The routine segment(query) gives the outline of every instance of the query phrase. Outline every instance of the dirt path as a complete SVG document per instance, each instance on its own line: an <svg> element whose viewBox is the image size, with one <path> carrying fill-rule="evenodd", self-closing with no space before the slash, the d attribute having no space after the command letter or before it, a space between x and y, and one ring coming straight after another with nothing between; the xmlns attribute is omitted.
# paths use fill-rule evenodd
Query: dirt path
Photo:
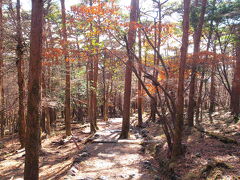
<svg viewBox="0 0 240 180"><path fill-rule="evenodd" d="M80 148L80 153L72 140L68 140L65 136L64 124L62 120L58 120L58 125L54 132L46 139L42 140L42 150L40 154L40 180L76 179L80 180L81 179L89 180L94 179L110 180L121 179L140 179L149 180L153 179L146 168L143 170L144 162L148 164L148 160L152 157L140 153L141 148L139 135L136 130L134 135L132 134L130 140L117 143L116 144L121 128L121 119L110 119L108 123L100 121L98 124L100 129L95 136L94 141L114 141L115 143L104 143L90 142L85 145L81 143L89 136L89 126L87 125L82 126L76 123L72 124L72 132L76 140ZM20 147L16 133L15 135L7 137L1 140L5 147L0 150L0 180L19 179L17 180L23 179L24 159L25 153L24 149L19 149Z"/></svg>
<svg viewBox="0 0 240 180"><path fill-rule="evenodd" d="M130 139L131 140L117 141L121 128L121 119L110 119L108 123L103 122L99 124L100 129L95 136L94 140L90 143L80 152L75 160L72 167L69 171L67 175L60 179L72 179L93 180L97 179L106 180L131 179L140 179L149 180L154 179L147 170L143 168L145 163L152 157L144 155L140 152L142 147L139 142L137 134L131 134Z"/></svg>

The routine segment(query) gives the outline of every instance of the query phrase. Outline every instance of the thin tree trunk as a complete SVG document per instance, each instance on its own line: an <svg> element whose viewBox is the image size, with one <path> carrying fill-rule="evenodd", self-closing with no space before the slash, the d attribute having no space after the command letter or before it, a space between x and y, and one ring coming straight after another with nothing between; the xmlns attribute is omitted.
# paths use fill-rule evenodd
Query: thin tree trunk
<svg viewBox="0 0 240 180"><path fill-rule="evenodd" d="M94 91L93 87L95 86L93 84L94 80L93 63L92 57L93 58L91 54L90 57L91 55L90 60L88 70L89 92L88 113L88 119L90 123L90 125L91 133L95 133L97 129L95 125L94 118L94 106L93 102L94 94L93 96L94 92L92 91Z"/></svg>
<svg viewBox="0 0 240 180"><path fill-rule="evenodd" d="M202 34L202 30L206 8L207 0L203 0L202 5L201 14L200 16L198 25L194 33L194 51L192 68L190 86L189 98L188 115L188 126L191 127L193 126L194 118L194 110L196 105L195 98L196 74L197 71L196 66L197 66L196 61L197 61L199 57L198 53L200 52L200 43Z"/></svg>
<svg viewBox="0 0 240 180"><path fill-rule="evenodd" d="M98 130L97 123L98 112L97 101L97 93L98 77L98 62L99 57L98 53L94 56L95 57L94 59L94 63L93 67L94 65L93 78L94 81L93 84L94 89L93 94L93 110L94 108L93 118L94 124L97 130ZM97 44L99 41L99 37L97 37ZM98 51L98 50L97 48L97 53Z"/></svg>
<svg viewBox="0 0 240 180"><path fill-rule="evenodd" d="M104 116L103 114L104 121L107 121L108 119L108 113L109 105L108 107L109 103L108 104L109 96L109 86L110 84L109 83L107 84L106 93L104 107L104 111L103 112Z"/></svg>
<svg viewBox="0 0 240 180"><path fill-rule="evenodd" d="M91 56L90 58L88 70L89 91L88 108L88 119L90 123L90 127L91 133L95 133L97 129L94 122L94 111L93 96L94 92L93 85L94 78L93 65L92 55L89 56Z"/></svg>
<svg viewBox="0 0 240 180"><path fill-rule="evenodd" d="M26 146L25 145L25 136L26 126L25 113L24 102L25 92L24 85L25 87L24 77L24 73L23 66L24 68L23 56L23 49L22 32L21 21L20 4L20 0L17 0L17 6L16 4L17 14L17 49L16 47L17 60L16 64L17 66L18 78L19 96L19 106L18 115L19 133L19 138L21 146L22 147Z"/></svg>
<svg viewBox="0 0 240 180"><path fill-rule="evenodd" d="M1 137L5 136L4 135L4 130L5 122L4 117L5 119L4 114L4 95L3 78L3 21L2 4L2 0L0 2L0 115L1 121L0 119L1 127Z"/></svg>
<svg viewBox="0 0 240 180"><path fill-rule="evenodd" d="M174 130L173 145L172 154L171 154L173 159L177 157L183 153L182 150L182 137L183 125L184 105L184 78L186 63L188 47L188 38L189 26L189 22L190 4L191 0L184 0L184 6L183 25L183 30L182 43L180 60L179 71L178 83L177 98L177 116L176 121L174 125Z"/></svg>
<svg viewBox="0 0 240 180"><path fill-rule="evenodd" d="M127 139L129 135L130 117L130 104L131 94L132 74L132 65L134 57L134 56L132 53L136 37L136 28L135 23L137 22L138 18L139 0L131 0L131 4L130 21L128 36L128 40L127 44L128 48L128 60L126 64L125 80L124 97L123 115L122 130L120 135L120 139Z"/></svg>
<svg viewBox="0 0 240 180"><path fill-rule="evenodd" d="M87 60L86 65L86 90L87 104L87 115L89 115L88 111L89 113L89 104L90 106L89 101L90 103L89 96L89 63Z"/></svg>
<svg viewBox="0 0 240 180"><path fill-rule="evenodd" d="M110 74L108 85L107 90L106 103L107 101L105 109L106 111L106 120L108 120L109 114L109 112L111 117L112 113L111 115L112 111L111 113L109 106L109 101L110 97L112 94L113 87L113 83L112 74Z"/></svg>
<svg viewBox="0 0 240 180"><path fill-rule="evenodd" d="M210 96L209 94L210 100L210 104L209 111L210 115L215 111L216 103L216 82L215 78L216 74L215 76L216 72L216 64L215 59L216 61L216 57L215 54L211 65L211 77L210 92ZM214 55L216 52L216 48L214 44Z"/></svg>
<svg viewBox="0 0 240 180"><path fill-rule="evenodd" d="M52 85L51 87L52 79L52 66L48 66L47 69L47 81L46 79L47 83L47 88L50 95L52 94ZM51 24L48 19L47 24L48 28L47 29L48 33L48 37L50 41L49 44L48 42L50 48L53 48L53 42L52 44L53 40L51 26ZM54 62L54 59L51 59L52 63Z"/></svg>
<svg viewBox="0 0 240 180"><path fill-rule="evenodd" d="M119 103L118 101L118 107L120 112L120 116L122 116L123 112L122 103L122 94L123 93L119 92L118 99Z"/></svg>
<svg viewBox="0 0 240 180"><path fill-rule="evenodd" d="M95 118L94 99L94 90L95 92L94 85L94 59L93 48L93 44L92 42L94 37L93 36L93 30L92 23L90 23L90 27L91 37L89 39L90 47L89 64L88 71L89 89L89 94L88 101L89 99L88 110L88 119L90 123L90 129L91 133L95 133L97 130L96 124L94 118ZM90 0L90 7L92 7L93 3L93 2L94 1Z"/></svg>
<svg viewBox="0 0 240 180"><path fill-rule="evenodd" d="M67 48L68 48L67 42L67 38L66 21L65 3L65 0L61 0L62 14L62 28L64 44L63 47L64 57L66 69L66 75L65 92L65 121L66 131L66 135L69 136L71 135L71 112L70 114L71 108L70 103L71 99L70 90L71 86L70 71L70 62L68 58L68 52Z"/></svg>
<svg viewBox="0 0 240 180"><path fill-rule="evenodd" d="M142 82L138 81L138 95L137 99L138 111L138 126L141 127L142 125L143 120L142 117L142 88L141 83ZM141 66L142 61L141 63L142 57L141 58L142 54L142 47L141 34L141 30L140 28L138 32L139 48L139 70L138 68L140 78L142 78L142 71L141 67L142 65Z"/></svg>
<svg viewBox="0 0 240 180"><path fill-rule="evenodd" d="M203 68L201 75L199 89L197 102L196 113L196 124L199 124L199 119L200 109L202 102L202 94L204 81L205 73L205 69Z"/></svg>
<svg viewBox="0 0 240 180"><path fill-rule="evenodd" d="M209 111L210 117L211 115L215 110L215 104L216 106L215 101L216 92L215 85L216 87L215 83L215 79L216 65L215 60L216 60L215 54L214 56L211 66L212 67L211 70L211 78L210 93L209 98L210 96L210 104ZM210 22L210 30L209 34L207 47L207 51L209 50L212 37L213 29L213 23L214 19L212 18ZM211 15L214 17L215 10L216 0L214 0L212 3L213 7L212 8ZM214 54L216 53L216 45L214 44L213 50Z"/></svg>
<svg viewBox="0 0 240 180"><path fill-rule="evenodd" d="M39 146L40 134L40 113L41 91L41 81L42 59L42 36L43 4L43 0L32 0L32 7L31 24L30 47L30 56L29 71L28 94L28 100L27 123L26 137L25 152L26 150L25 158L24 179L27 180L33 180L31 179L38 180L39 178L39 152L40 144Z"/></svg>
<svg viewBox="0 0 240 180"><path fill-rule="evenodd" d="M105 62L105 57L103 60L102 78L103 80L103 107L102 112L103 118L106 122L105 115L106 98L107 93L106 90L106 80L105 76L106 78L105 71L105 67L106 69L105 65L106 67Z"/></svg>
<svg viewBox="0 0 240 180"><path fill-rule="evenodd" d="M48 31L47 27L47 23L45 17L47 17L47 15L48 15L51 4L51 0L47 0L46 5L47 3L47 7L45 8L44 9L44 13L43 28L45 33L43 33L43 45L45 49L49 49L49 47L47 39L47 31ZM42 98L45 98L47 95L47 87L49 75L48 77L47 73L47 66L43 66L42 71ZM44 59L43 60L44 62Z"/></svg>
<svg viewBox="0 0 240 180"><path fill-rule="evenodd" d="M154 122L156 121L156 109L155 107L158 103L156 92L154 94L155 100L151 99L150 102L151 111L150 113L150 117L153 123ZM157 47L157 23L155 18L154 20L154 27L155 25L154 32L154 47ZM157 60L158 62L157 58L158 60L157 55L155 50L154 53L154 66L157 66ZM155 77L156 79L158 72L157 74L157 70L154 69L153 72L153 77ZM153 84L152 84L153 86L155 85ZM157 102L154 102L155 101Z"/></svg>
<svg viewBox="0 0 240 180"><path fill-rule="evenodd" d="M112 114L113 112L113 117L116 117L117 115L116 107L117 103L117 90L115 86L114 90L113 99L113 109Z"/></svg>
<svg viewBox="0 0 240 180"><path fill-rule="evenodd" d="M199 124L199 119L200 109L202 106L202 99L203 99L202 95L204 80L205 73L205 69L203 66L203 71L201 76L199 90L197 103L196 112L196 123ZM215 98L213 97L215 97L214 93L215 89L214 81L215 83L214 72L213 74L215 67L215 61L214 63L215 57L212 62L212 66L211 81L210 99L210 101L212 100L211 97ZM210 29L208 37L207 47L206 49L207 53L209 51L212 38L213 28L213 18L210 23ZM214 14L214 9L213 7L212 14L213 16ZM208 55L206 55L205 59L208 60ZM214 53L216 53L216 50L214 45ZM215 2L214 0L213 5L215 8ZM205 93L206 95L206 92Z"/></svg>

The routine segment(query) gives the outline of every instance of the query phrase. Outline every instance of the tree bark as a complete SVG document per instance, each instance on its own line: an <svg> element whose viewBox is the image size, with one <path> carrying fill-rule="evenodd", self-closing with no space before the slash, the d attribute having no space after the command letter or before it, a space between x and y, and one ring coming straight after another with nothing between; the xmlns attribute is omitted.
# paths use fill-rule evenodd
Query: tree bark
<svg viewBox="0 0 240 180"><path fill-rule="evenodd" d="M65 0L61 0L62 16L62 30L64 43L63 48L64 56L66 71L66 75L65 92L65 121L66 135L69 136L71 135L71 114L70 116L71 107L70 103L71 99L70 91L71 87L70 68L70 62L68 58L68 46L67 37L66 20L65 4Z"/></svg>
<svg viewBox="0 0 240 180"><path fill-rule="evenodd" d="M132 53L136 37L136 28L135 24L138 20L138 14L139 4L139 0L131 0L131 4L130 21L129 29L128 34L128 40L127 44L128 48L127 47L128 55L128 60L126 64L125 80L124 97L123 115L122 130L120 135L120 139L127 139L129 135L130 117L130 106L131 92L132 72L132 65L134 57L133 53Z"/></svg>
<svg viewBox="0 0 240 180"><path fill-rule="evenodd" d="M155 100L151 99L150 101L150 105L151 109L150 116L151 121L154 122L156 121L156 109L155 107L158 103L157 95L156 92L154 94ZM154 27L155 25L154 32L154 47L156 48L157 46L157 23L155 18L154 21ZM158 64L158 58L155 50L154 53L154 66L157 66ZM153 72L153 77L157 78L158 74L157 70L154 69ZM156 49L158 50L160 50L160 48ZM155 85L153 84L152 84L153 86ZM157 102L154 102L155 101Z"/></svg>
<svg viewBox="0 0 240 180"><path fill-rule="evenodd" d="M210 94L210 104L211 102L210 109L210 113L213 112L215 100L215 61L215 56L214 54L214 58L212 61L212 65L211 63L212 68L211 73L211 77ZM199 123L199 119L200 109L202 107L202 103L203 97L202 98L203 92L202 94L204 81L205 71L205 67L203 67L202 70L203 70L202 75L200 81L198 97L196 111L196 121L197 125ZM213 19L211 19L210 24L210 29L209 31L206 51L208 52L209 51L212 38L213 28ZM215 6L216 0L214 0L213 3L213 8L211 14L213 16L214 16ZM213 50L215 54L216 53L216 49L214 44ZM205 56L206 61L208 61L208 55ZM202 114L201 112L201 116L202 118ZM206 95L206 92L205 93ZM202 112L202 109L201 110Z"/></svg>
<svg viewBox="0 0 240 180"><path fill-rule="evenodd" d="M216 101L216 82L215 78L216 74L216 64L215 59L216 61L216 56L217 55L214 55L214 56L211 66L211 77L210 92L209 99L210 97L210 104L209 111L210 115L215 111ZM216 46L214 44L214 54L215 54L216 54Z"/></svg>
<svg viewBox="0 0 240 180"><path fill-rule="evenodd" d="M142 88L141 83L142 82L138 81L138 95L137 99L138 113L138 126L141 127L142 125L143 120L142 117ZM142 61L141 63L142 57L141 58L142 54L142 48L141 33L141 29L139 29L138 34L139 46L138 44L139 48L139 67L138 69L140 78L142 78L142 72L141 65Z"/></svg>
<svg viewBox="0 0 240 180"><path fill-rule="evenodd" d="M197 28L195 29L194 36L194 49L193 60L191 76L190 87L189 97L188 114L188 126L191 127L193 126L194 122L194 110L196 105L195 98L196 74L197 71L196 66L197 66L196 61L197 61L199 57L198 53L200 52L200 44L202 33L202 28L204 23L204 19L206 8L207 0L203 0L202 3L202 7L200 16Z"/></svg>
<svg viewBox="0 0 240 180"><path fill-rule="evenodd" d="M27 124L26 137L25 152L26 150L25 158L24 179L27 180L33 180L31 179L38 180L39 178L39 152L40 144L39 146L40 134L40 113L41 91L41 81L42 59L42 36L43 4L43 0L32 0L32 7L31 24L30 47L30 53L29 72L28 93L28 97Z"/></svg>
<svg viewBox="0 0 240 180"><path fill-rule="evenodd" d="M93 71L93 81L94 79L93 85L94 89L93 94L93 110L94 108L93 117L93 121L96 128L97 129L98 129L97 124L98 111L97 102L97 93L98 77L98 60L99 62L98 47L97 49L97 53L94 57L94 61L93 66L94 70ZM99 43L99 34L97 38L97 43Z"/></svg>
<svg viewBox="0 0 240 180"><path fill-rule="evenodd" d="M191 0L184 0L184 6L183 25L183 30L182 43L180 60L179 71L178 83L177 96L177 112L176 121L174 125L174 132L173 143L172 158L176 158L180 155L182 154L182 135L183 125L184 105L184 76L186 64L187 55L188 47L188 40L189 34L188 36L189 28L189 22L190 4Z"/></svg>
<svg viewBox="0 0 240 180"><path fill-rule="evenodd" d="M94 118L94 105L93 98L94 98L93 96L94 92L92 91L94 91L93 87L94 87L93 85L94 79L93 64L92 55L90 55L88 71L89 91L88 96L89 94L88 101L88 119L90 123L90 127L91 133L95 133L97 129L95 125Z"/></svg>
<svg viewBox="0 0 240 180"><path fill-rule="evenodd" d="M1 127L1 137L5 136L4 135L4 130L5 122L4 117L5 119L4 114L4 95L3 78L3 18L2 5L2 1L0 1L0 115L1 121L0 119Z"/></svg>
<svg viewBox="0 0 240 180"><path fill-rule="evenodd" d="M205 74L205 68L203 68L201 74L200 83L199 88L197 101L196 108L196 121L195 119L196 124L199 124L199 118L200 110L202 102L203 89Z"/></svg>
<svg viewBox="0 0 240 180"><path fill-rule="evenodd" d="M18 78L19 96L19 106L18 115L19 133L19 138L21 146L22 147L26 146L25 145L25 136L26 126L25 113L24 102L25 92L24 85L25 87L24 77L24 73L23 66L24 68L23 53L24 53L23 48L22 32L21 21L20 4L20 0L17 0L17 6L16 4L17 14L17 45L16 49L17 59L16 65L17 65Z"/></svg>
<svg viewBox="0 0 240 180"><path fill-rule="evenodd" d="M90 23L90 27L91 37L89 39L90 50L88 66L88 80L89 86L88 103L88 119L90 123L90 129L91 133L95 133L97 130L95 119L96 116L93 114L95 114L94 103L94 95L95 91L94 86L94 67L95 63L94 60L94 56L93 51L94 53L93 47L94 49L93 44L92 42L94 38L92 34L93 34L93 30L92 23ZM90 7L92 7L93 3L93 2L94 1L90 0Z"/></svg>
<svg viewBox="0 0 240 180"><path fill-rule="evenodd" d="M235 45L236 55L236 63L234 71L234 76L232 84L232 112L235 116L239 116L240 110L240 31L239 29L236 35L236 41Z"/></svg>
<svg viewBox="0 0 240 180"><path fill-rule="evenodd" d="M106 121L105 117L106 111L106 105L107 101L105 100L107 100L106 81L106 77L105 73L106 65L105 61L106 61L104 57L103 62L102 74L103 84L103 103L102 114L104 121Z"/></svg>
<svg viewBox="0 0 240 180"><path fill-rule="evenodd" d="M215 103L216 94L216 90L215 86L216 86L215 80L216 68L216 64L215 62L216 58L214 54L214 58L211 65L212 69L211 67L211 79L210 92L210 96L209 94L210 102L209 113L210 115L215 111L216 101ZM210 22L210 30L209 34L207 47L207 51L209 50L212 37L213 29L213 23L214 19L212 18ZM214 17L216 5L216 0L213 0L212 4L212 8L211 15ZM214 43L213 51L215 55L216 53L216 45Z"/></svg>

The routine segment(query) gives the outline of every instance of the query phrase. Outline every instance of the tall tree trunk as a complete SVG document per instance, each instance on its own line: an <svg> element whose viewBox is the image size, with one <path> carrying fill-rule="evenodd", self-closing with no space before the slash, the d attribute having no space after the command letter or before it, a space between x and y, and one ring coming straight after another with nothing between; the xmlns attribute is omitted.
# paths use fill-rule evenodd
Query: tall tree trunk
<svg viewBox="0 0 240 180"><path fill-rule="evenodd" d="M43 35L43 47L46 49L50 49L49 44L47 40L48 36L47 38L47 33L49 33L50 35L50 40L52 39L51 34L51 32L47 32L50 31L51 31L49 27L47 27L50 23L47 24L47 19L44 18L47 17L49 13L49 11L51 4L51 0L47 0L46 3L46 8L44 8L44 12L43 29L44 29L43 32L44 32ZM49 86L48 81L49 83L49 79L51 75L50 74L46 74L48 73L47 71L48 69L49 71L48 66L43 66L42 71L42 98L45 98L47 95L48 88ZM44 62L44 59L43 60Z"/></svg>
<svg viewBox="0 0 240 180"><path fill-rule="evenodd" d="M32 7L31 24L30 47L30 54L29 71L28 94L28 104L27 119L26 140L25 149L26 151L25 158L24 179L27 180L33 180L31 179L38 180L39 178L39 150L40 144L39 146L40 132L40 115L41 89L41 81L42 59L42 31L43 9L43 0L32 0Z"/></svg>
<svg viewBox="0 0 240 180"><path fill-rule="evenodd" d="M209 113L211 114L215 111L216 103L216 87L215 89L216 85L215 74L216 69L215 65L212 65L211 74L211 78L210 93L210 98Z"/></svg>
<svg viewBox="0 0 240 180"><path fill-rule="evenodd" d="M93 66L94 66L93 77L94 82L93 83L94 90L93 93L93 111L94 109L93 117L93 121L96 128L97 129L98 129L97 124L98 109L97 104L97 93L98 77L98 64L99 58L98 51L99 51L97 47L97 53L94 57L94 61ZM99 43L99 34L97 38L97 43Z"/></svg>
<svg viewBox="0 0 240 180"><path fill-rule="evenodd" d="M70 110L71 112L70 101L71 100L70 93L71 84L70 73L70 62L68 58L68 46L67 37L66 20L65 4L65 0L61 0L62 16L62 28L64 44L63 47L64 57L66 69L66 75L65 92L65 121L66 135L69 136L71 135L71 115Z"/></svg>
<svg viewBox="0 0 240 180"><path fill-rule="evenodd" d="M236 63L234 71L234 76L232 84L232 112L235 116L239 116L240 110L240 29L239 29L236 35L236 41L235 45L236 53Z"/></svg>
<svg viewBox="0 0 240 180"><path fill-rule="evenodd" d="M202 71L201 75L199 88L198 95L196 111L196 124L199 124L199 118L200 110L202 102L203 87L204 83L205 73L205 68L203 68Z"/></svg>
<svg viewBox="0 0 240 180"><path fill-rule="evenodd" d="M89 101L90 103L89 96L89 63L87 60L86 65L86 91L87 105L87 114L89 117L89 104L90 106Z"/></svg>
<svg viewBox="0 0 240 180"><path fill-rule="evenodd" d="M94 76L93 59L92 55L88 55L91 57L89 57L88 76L89 91L88 95L89 93L88 102L88 119L90 123L90 127L91 133L95 133L97 129L95 125L94 118L94 103L93 98L94 90L93 86L94 87L93 83L94 81Z"/></svg>
<svg viewBox="0 0 240 180"><path fill-rule="evenodd" d="M104 96L103 111L103 117L104 121L107 121L108 120L109 108L109 98L111 93L112 81L112 73L109 73L106 80L106 68L105 59L104 61L103 74L104 90ZM107 80L108 78L108 82Z"/></svg>
<svg viewBox="0 0 240 180"><path fill-rule="evenodd" d="M203 0L202 3L202 7L200 16L197 28L195 29L194 36L194 51L192 68L190 86L189 98L188 115L188 126L191 127L193 126L194 114L194 110L196 105L195 98L196 74L197 71L196 66L197 66L196 61L197 61L199 57L198 53L200 52L200 43L202 34L202 30L206 8L207 0Z"/></svg>
<svg viewBox="0 0 240 180"><path fill-rule="evenodd" d="M142 120L143 122L142 115L142 88L141 83L138 79L138 95L137 99L138 113L138 126L141 127L142 125ZM142 68L141 70L142 64L141 65L142 61L141 63L142 57L142 48L141 33L141 29L139 29L138 34L139 46L138 44L139 48L139 67L138 69L140 78L142 78Z"/></svg>
<svg viewBox="0 0 240 180"><path fill-rule="evenodd" d="M129 26L127 47L128 55L128 60L126 64L125 80L124 97L123 115L122 130L120 135L120 139L127 139L129 135L130 117L130 104L131 94L132 74L132 65L134 57L133 53L133 49L136 37L136 27L135 23L139 20L138 19L139 0L131 0L131 5L130 20L130 24Z"/></svg>
<svg viewBox="0 0 240 180"><path fill-rule="evenodd" d="M215 56L216 52L216 45L214 45L214 56L211 66L211 77L210 92L210 96L209 94L210 100L210 104L209 111L210 115L215 111L216 101L216 82L215 78L216 74L215 76L216 72L216 54Z"/></svg>
<svg viewBox="0 0 240 180"><path fill-rule="evenodd" d="M122 94L123 93L119 92L118 99L118 107L120 114L121 117L123 113L122 102Z"/></svg>
<svg viewBox="0 0 240 180"><path fill-rule="evenodd" d="M117 104L117 89L115 86L113 96L113 104L112 113L114 118L116 118L117 114L116 106Z"/></svg>
<svg viewBox="0 0 240 180"><path fill-rule="evenodd" d="M205 73L205 69L203 66L203 70L200 81L198 97L197 101L196 114L196 121L197 125L199 123L199 119L200 109L202 106L202 99L203 99L202 95L204 80ZM215 86L214 82L215 82L214 72L215 66L215 61L214 63L215 57L212 62L212 66L211 79L210 101L214 100L215 96ZM206 51L208 52L209 51L212 38L213 28L213 19L211 19L210 24L210 29L209 31ZM211 13L213 17L214 16L215 6L216 0L214 0L213 3L213 8ZM206 61L208 61L208 55L205 56ZM216 53L216 50L214 45L214 53ZM205 93L206 95L206 92Z"/></svg>
<svg viewBox="0 0 240 180"><path fill-rule="evenodd" d="M3 78L3 19L2 4L2 0L0 2L0 115L1 121L0 119L1 127L1 137L5 136L4 135L4 130L5 122L4 117L5 119L4 114L4 95Z"/></svg>
<svg viewBox="0 0 240 180"><path fill-rule="evenodd" d="M104 121L108 121L108 117L109 105L109 96L110 82L108 82L105 91L106 89L105 96L104 110L103 113Z"/></svg>
<svg viewBox="0 0 240 180"><path fill-rule="evenodd" d="M102 105L103 109L102 107L102 113L104 121L106 121L105 116L105 107L107 102L106 101L106 94L107 96L106 87L106 80L105 76L106 78L105 72L106 66L105 59L104 57L103 62L102 74L103 84L103 107Z"/></svg>
<svg viewBox="0 0 240 180"><path fill-rule="evenodd" d="M96 124L94 118L95 118L94 99L94 95L95 91L94 86L94 56L93 51L94 53L93 46L93 39L94 41L93 30L92 23L90 23L90 27L91 37L89 39L90 51L89 60L88 65L89 63L88 72L89 89L88 104L88 119L90 123L90 129L91 133L95 133L97 130ZM93 3L93 2L94 1L90 0L90 7L92 7Z"/></svg>
<svg viewBox="0 0 240 180"><path fill-rule="evenodd" d="M182 136L183 124L184 104L184 78L186 63L188 47L188 38L189 26L189 22L190 4L191 0L184 0L184 6L183 25L183 30L182 43L180 60L179 71L178 83L177 98L177 116L176 121L174 127L173 147L172 154L172 158L175 158L182 154Z"/></svg>
<svg viewBox="0 0 240 180"><path fill-rule="evenodd" d="M47 90L51 97L52 93L52 89L51 85L52 81L52 66L48 66L46 67L47 71L47 75L46 80L47 84L46 86ZM47 30L49 42L47 42L48 47L53 48L54 45L53 44L52 30L51 23L48 19L47 22ZM52 0L49 0L48 3L49 3L48 6L50 9L51 3L50 5L51 1ZM53 64L54 60L54 59L52 58L51 60ZM49 9L47 9L47 13L49 13Z"/></svg>
<svg viewBox="0 0 240 180"><path fill-rule="evenodd" d="M107 121L108 120L108 116L109 104L109 95L110 83L107 83L107 86L105 96L105 100L103 113L103 117L104 121Z"/></svg>
<svg viewBox="0 0 240 180"><path fill-rule="evenodd" d="M150 117L153 123L154 122L156 121L156 109L155 107L158 103L157 93L155 92L154 94L155 100L151 99L150 102L151 111L150 113ZM157 47L157 23L155 18L154 20L154 27L155 25L154 32L154 47ZM158 58L155 50L154 52L154 66L157 66ZM153 72L153 77L157 78L158 75L157 70L154 69ZM154 86L153 82L152 85Z"/></svg>
<svg viewBox="0 0 240 180"><path fill-rule="evenodd" d="M23 66L24 68L23 55L24 51L23 50L22 30L21 23L20 3L20 0L17 0L17 6L16 4L17 14L17 49L16 47L17 60L16 64L17 66L18 78L19 96L19 106L18 115L19 133L19 138L21 146L22 147L26 146L25 145L25 135L26 127L24 101L25 94L24 83L24 73Z"/></svg>
<svg viewBox="0 0 240 180"><path fill-rule="evenodd" d="M215 101L216 92L215 85L216 87L215 83L215 79L216 65L215 61L216 59L215 55L214 56L211 66L212 67L211 70L211 78L210 93L209 98L210 96L210 101L209 114L211 115L215 110L215 104L216 106ZM209 50L212 37L213 29L213 23L214 19L212 18L210 22L210 30L209 34L207 47L207 51ZM216 5L216 0L213 0L212 5L212 7L211 14L213 18L214 16ZM216 53L216 45L214 44L213 50L214 54L217 54Z"/></svg>

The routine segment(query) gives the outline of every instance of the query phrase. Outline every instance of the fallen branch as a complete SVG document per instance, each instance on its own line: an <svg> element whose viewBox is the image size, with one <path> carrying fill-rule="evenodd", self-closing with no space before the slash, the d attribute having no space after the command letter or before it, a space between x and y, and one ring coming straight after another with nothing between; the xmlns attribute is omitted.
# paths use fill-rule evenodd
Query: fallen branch
<svg viewBox="0 0 240 180"><path fill-rule="evenodd" d="M95 133L93 133L89 135L81 144L87 144L89 142L93 141L93 136L94 138Z"/></svg>
<svg viewBox="0 0 240 180"><path fill-rule="evenodd" d="M204 130L204 128L196 126L195 127L196 129L201 132L206 134L207 135L216 139L224 143L228 144L230 143L235 144L239 144L239 142L232 138L228 137L225 136L217 133L209 132Z"/></svg>
<svg viewBox="0 0 240 180"><path fill-rule="evenodd" d="M78 144L77 143L77 142L73 136L72 135L72 139L74 143L79 151L81 150Z"/></svg>
<svg viewBox="0 0 240 180"><path fill-rule="evenodd" d="M81 145L87 144L89 142L93 140L93 135L94 137L95 133L91 134L87 137L87 138L83 140L80 144ZM71 138L71 141L72 139L74 143L79 151L81 150L79 145L78 145L76 140L73 135Z"/></svg>
<svg viewBox="0 0 240 180"><path fill-rule="evenodd" d="M93 140L92 143L119 143L134 144L144 144L142 143L146 144L157 143L162 143L162 141L158 140L134 140L136 139L130 140L128 139L124 140L126 139L114 140L103 140L99 139L101 140Z"/></svg>
<svg viewBox="0 0 240 180"><path fill-rule="evenodd" d="M79 127L72 127L72 130L81 129L91 126L88 124L82 124L84 125L80 125ZM61 128L58 130L61 131L65 130L65 126ZM76 122L70 123L72 124L79 124L79 122L74 123Z"/></svg>

